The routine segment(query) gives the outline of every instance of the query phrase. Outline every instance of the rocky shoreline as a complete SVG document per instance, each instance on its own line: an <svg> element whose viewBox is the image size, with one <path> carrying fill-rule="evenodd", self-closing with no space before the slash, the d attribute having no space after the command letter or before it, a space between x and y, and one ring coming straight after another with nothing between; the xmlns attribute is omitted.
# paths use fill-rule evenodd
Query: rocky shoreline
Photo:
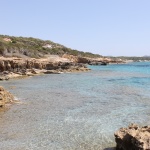
<svg viewBox="0 0 150 150"><path fill-rule="evenodd" d="M77 63L81 63L91 65L100 65L115 64L126 63L126 61L118 58L114 58L114 59L106 57L100 57L96 58L82 57L76 56L65 54L61 57L65 58L69 59L69 60Z"/></svg>
<svg viewBox="0 0 150 150"><path fill-rule="evenodd" d="M58 74L68 72L72 72L87 71L91 70L87 67L87 63L89 65L105 65L113 63L126 63L119 59L117 59L115 60L107 58L95 58L81 57L70 55L64 54L63 56L53 55L49 55L45 56L45 58L36 59L34 58L28 58L6 57L0 57L0 80L7 80L13 78L27 76L33 76L39 74Z"/></svg>
<svg viewBox="0 0 150 150"><path fill-rule="evenodd" d="M73 62L67 59L58 57L59 56L55 56L56 58L49 57L45 58L38 59L30 58L18 58L14 57L8 58L4 57L0 57L0 80L7 80L13 78L25 76L32 76L40 74L57 74L65 72L72 72L85 71L89 71L89 70L85 64Z"/></svg>

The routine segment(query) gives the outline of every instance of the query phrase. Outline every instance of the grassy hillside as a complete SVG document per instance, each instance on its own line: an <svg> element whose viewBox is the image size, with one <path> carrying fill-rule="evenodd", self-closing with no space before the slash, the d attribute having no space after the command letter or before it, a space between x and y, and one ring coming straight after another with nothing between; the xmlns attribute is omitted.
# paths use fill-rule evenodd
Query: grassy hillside
<svg viewBox="0 0 150 150"><path fill-rule="evenodd" d="M93 53L79 51L68 48L60 44L58 44L48 40L45 41L40 39L29 37L30 38L24 37L17 37L5 35L0 35L0 55L7 56L25 56L34 57L36 58L44 56L46 54L54 54L61 55L66 53L69 54L77 56L92 57L100 57L100 55L96 54L91 54Z"/></svg>

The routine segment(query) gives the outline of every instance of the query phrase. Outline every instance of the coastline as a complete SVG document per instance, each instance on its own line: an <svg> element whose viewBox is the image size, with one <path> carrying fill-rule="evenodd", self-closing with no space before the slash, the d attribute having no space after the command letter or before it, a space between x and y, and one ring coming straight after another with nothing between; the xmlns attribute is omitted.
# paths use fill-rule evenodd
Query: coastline
<svg viewBox="0 0 150 150"><path fill-rule="evenodd" d="M45 58L38 59L32 58L18 58L14 57L8 58L4 57L0 57L0 70L1 74L0 75L0 80L8 80L8 79L24 77L33 76L41 74L57 74L69 72L73 72L88 71L90 70L85 64L77 63L69 60L65 58L63 58L56 56L48 56Z"/></svg>
<svg viewBox="0 0 150 150"><path fill-rule="evenodd" d="M89 65L100 65L117 64L126 63L126 62L120 59L116 59L104 58L95 58L81 57L70 55L64 54L63 56L53 55L45 55L45 57L37 59L33 58L27 58L7 57L0 57L0 80L8 80L8 79L24 77L37 75L40 74L57 74L71 72L89 71L90 69L86 66Z"/></svg>
<svg viewBox="0 0 150 150"><path fill-rule="evenodd" d="M146 106L142 109L141 107L145 104L143 100L142 103L140 100L142 96L139 91L140 87L136 95L137 90L132 86L132 90L129 86L124 85L124 89L121 85L116 86L114 91L114 87L116 80L114 74L115 75L117 73L110 74L107 70L104 75L102 72L98 72L94 75L91 70L91 72L83 74L62 74L58 75L36 77L28 79L22 80L3 82L6 88L6 89L13 88L15 89L9 90L25 102L25 105L15 105L8 111L4 114L3 121L7 118L6 122L13 123L5 126L5 132L12 126L14 133L12 134L17 134L17 137L13 139L14 143L17 139L21 145L22 141L26 135L27 136L33 132L34 134L31 139L31 140L36 139L35 145L40 141L43 142L47 142L41 137L45 137L49 140L48 144L52 144L51 140L49 139L49 135L53 134L52 130L57 131L53 140L57 137L57 133L67 139L66 141L71 138L73 141L75 136L85 147L94 148L94 143L97 148L101 145L105 144L106 150L111 148L107 148L115 145L113 136L114 132L121 127L127 126L127 123L132 120L133 122L138 119L134 115L134 110L135 112L139 111L138 117L144 111ZM90 89L87 83L85 87L83 85L91 79L93 85ZM21 140L19 138L20 134L17 133L18 128L23 132ZM124 100L120 100L119 94L124 94L129 96L120 95L123 97L128 99ZM113 104L118 105L117 112L113 108ZM33 128L31 130L31 124L33 124L33 127L40 130L36 132ZM105 67L93 67L97 69L105 70ZM88 97L88 92L91 93L93 88L93 96ZM106 84L111 83L108 87L104 88L105 84L103 81L106 81ZM116 91L115 100L111 95ZM131 119L125 116L130 116L131 113L134 116ZM74 134L67 136L72 130L74 131ZM58 138L58 143L62 146L61 144L62 140ZM25 147L31 148L26 142ZM120 108L120 106L124 106L127 104L126 108ZM114 144L109 144L109 140L114 142ZM30 131L31 133L26 134L24 131ZM123 82L128 80L118 80L123 83ZM121 73L118 79L122 76L123 70ZM110 78L104 78L107 74ZM108 133L105 140L105 132ZM124 79L129 77L125 74ZM117 64L111 67L118 67ZM84 93L80 93L84 89L85 89ZM96 90L99 95L95 95ZM131 112L129 111L125 111L131 108ZM12 144L8 142L8 147ZM79 149L78 145L73 145ZM111 102L107 101L110 97ZM84 135L80 138L79 134ZM119 65L119 67L124 67L123 65ZM115 80L108 80L111 78L115 79ZM100 110L103 110L101 116ZM16 89L11 86L15 85ZM78 93L70 93L76 91ZM8 133L10 137L12 133ZM3 136L7 138L7 136L3 134ZM76 144L76 140L72 142ZM124 120L122 125L121 120ZM92 80L94 76L96 79ZM20 145L15 144L16 147ZM44 134L47 129L46 135ZM35 136L34 135L39 135L39 137ZM138 100L138 94L140 98ZM135 108L134 104L137 104ZM23 124L27 124L24 127ZM136 75L134 73L133 77ZM108 106L110 108L107 110ZM132 119L135 117L134 121ZM68 143L63 143L66 145ZM14 127L17 125L17 128ZM84 94L80 96L80 94ZM132 97L136 99L132 99ZM108 122L108 126L106 125Z"/></svg>

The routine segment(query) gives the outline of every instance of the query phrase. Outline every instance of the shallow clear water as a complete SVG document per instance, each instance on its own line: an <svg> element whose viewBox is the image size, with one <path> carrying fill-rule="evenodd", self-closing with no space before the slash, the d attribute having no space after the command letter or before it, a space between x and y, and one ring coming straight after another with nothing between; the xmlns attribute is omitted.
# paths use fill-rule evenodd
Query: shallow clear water
<svg viewBox="0 0 150 150"><path fill-rule="evenodd" d="M9 110L4 113L1 112L0 117L0 149L7 150L103 150L107 148L116 146L115 145L113 133L121 127L124 127L131 123L137 123L141 125L149 125L150 123L150 62L146 62L142 63L136 63L102 66L88 66L93 70L85 73L74 73L50 75L37 76L29 78L0 82L0 84L13 93L23 104L15 104Z"/></svg>

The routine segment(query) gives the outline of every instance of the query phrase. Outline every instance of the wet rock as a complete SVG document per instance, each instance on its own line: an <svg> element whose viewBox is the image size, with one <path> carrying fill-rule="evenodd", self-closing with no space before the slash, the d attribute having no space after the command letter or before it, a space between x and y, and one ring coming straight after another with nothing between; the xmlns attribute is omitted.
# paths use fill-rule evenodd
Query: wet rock
<svg viewBox="0 0 150 150"><path fill-rule="evenodd" d="M43 68L47 70L51 70L58 69L59 68L58 63L54 62L55 63L49 62L46 64L46 68Z"/></svg>
<svg viewBox="0 0 150 150"><path fill-rule="evenodd" d="M34 64L34 68L38 69L42 69L42 63L38 62L35 62Z"/></svg>
<svg viewBox="0 0 150 150"><path fill-rule="evenodd" d="M139 126L135 124L132 124L127 127L129 128L121 128L114 134L115 136L115 140L117 145L116 146L116 150L150 150L150 126L139 127Z"/></svg>

